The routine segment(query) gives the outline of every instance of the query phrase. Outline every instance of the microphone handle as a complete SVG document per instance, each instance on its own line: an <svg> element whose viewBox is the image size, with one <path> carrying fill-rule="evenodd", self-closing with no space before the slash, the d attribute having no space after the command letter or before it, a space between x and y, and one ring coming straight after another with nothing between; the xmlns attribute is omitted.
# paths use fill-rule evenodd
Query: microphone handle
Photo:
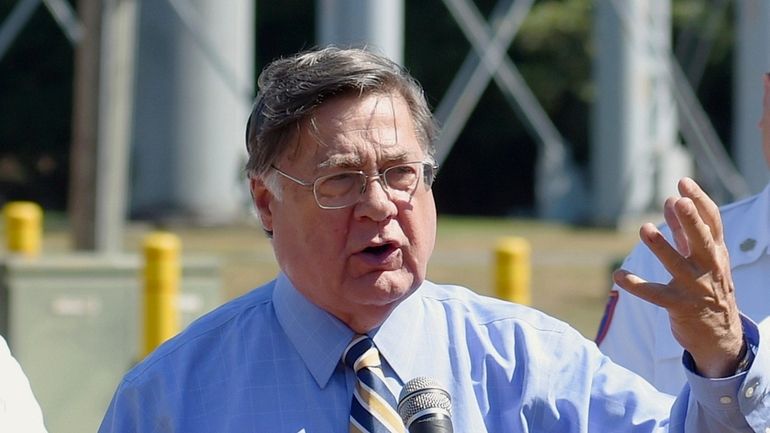
<svg viewBox="0 0 770 433"><path fill-rule="evenodd" d="M453 433L452 423L450 418L443 416L435 416L438 414L429 414L413 421L408 427L408 433Z"/></svg>

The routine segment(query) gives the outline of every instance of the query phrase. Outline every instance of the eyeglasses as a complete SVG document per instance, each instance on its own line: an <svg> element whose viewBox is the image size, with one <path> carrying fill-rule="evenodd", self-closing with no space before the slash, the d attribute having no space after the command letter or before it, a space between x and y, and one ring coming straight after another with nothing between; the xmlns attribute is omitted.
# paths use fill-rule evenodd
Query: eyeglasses
<svg viewBox="0 0 770 433"><path fill-rule="evenodd" d="M379 180L388 192L410 195L415 191L421 177L427 190L432 186L438 166L434 163L422 161L404 163L389 167L381 172L370 176L362 171L345 171L319 177L311 182L306 182L296 178L282 171L273 165L271 167L282 176L304 187L312 187L315 200L318 206L323 209L339 209L352 206L359 202L365 192L370 179Z"/></svg>

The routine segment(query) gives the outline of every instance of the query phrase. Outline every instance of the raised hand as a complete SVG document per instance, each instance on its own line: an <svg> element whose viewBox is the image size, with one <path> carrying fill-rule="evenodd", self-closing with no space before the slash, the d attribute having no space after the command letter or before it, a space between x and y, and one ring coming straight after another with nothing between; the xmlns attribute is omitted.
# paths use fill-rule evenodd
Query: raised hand
<svg viewBox="0 0 770 433"><path fill-rule="evenodd" d="M621 269L612 274L615 282L630 293L664 308L668 311L672 333L680 344L693 356L698 373L706 377L725 377L735 373L744 345L742 326L734 294L735 290L731 275L729 257L724 241L722 223L717 206L692 179L686 178L679 181L678 188L681 196L666 200L664 216L674 235L676 249L671 245L653 224L644 224L640 230L640 238L673 277L669 282L650 282Z"/></svg>

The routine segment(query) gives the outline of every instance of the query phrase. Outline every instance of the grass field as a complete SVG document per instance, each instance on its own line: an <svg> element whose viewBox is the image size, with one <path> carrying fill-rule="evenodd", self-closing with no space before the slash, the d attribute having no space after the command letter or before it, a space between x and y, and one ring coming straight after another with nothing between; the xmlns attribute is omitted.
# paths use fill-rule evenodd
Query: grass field
<svg viewBox="0 0 770 433"><path fill-rule="evenodd" d="M434 282L464 285L480 293L495 295L494 280L494 248L501 238L511 236L526 238L531 246L531 289L533 306L570 323L589 338L593 338L603 310L606 293L610 283L609 274L612 264L628 252L637 239L636 230L620 231L574 227L532 220L475 218L439 217L437 243L428 275ZM236 226L208 227L173 226L170 230L178 234L182 241L184 255L204 255L217 257L222 265L223 298L228 299L243 293L273 277L277 269L269 242L255 223L245 223ZM45 253L66 252L70 247L69 235L64 223L53 223L46 226L44 245ZM140 251L141 242L151 228L145 225L134 224L127 227L123 249L128 253Z"/></svg>

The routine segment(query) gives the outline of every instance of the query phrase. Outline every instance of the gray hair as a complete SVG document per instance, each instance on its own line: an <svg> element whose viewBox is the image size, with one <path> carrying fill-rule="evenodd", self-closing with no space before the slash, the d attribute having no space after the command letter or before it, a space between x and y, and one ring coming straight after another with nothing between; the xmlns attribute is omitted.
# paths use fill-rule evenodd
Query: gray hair
<svg viewBox="0 0 770 433"><path fill-rule="evenodd" d="M335 96L354 92L360 94L397 92L406 101L416 126L416 133L426 154L430 157L435 153L434 143L438 132L438 127L426 101L422 87L404 68L384 57L362 49L341 49L334 46L297 54L290 57L276 60L264 68L258 79L259 92L248 121L246 131L246 144L249 155L246 170L249 176L263 176L289 147L289 142L295 138L303 121L311 117L314 111L327 100Z"/></svg>

